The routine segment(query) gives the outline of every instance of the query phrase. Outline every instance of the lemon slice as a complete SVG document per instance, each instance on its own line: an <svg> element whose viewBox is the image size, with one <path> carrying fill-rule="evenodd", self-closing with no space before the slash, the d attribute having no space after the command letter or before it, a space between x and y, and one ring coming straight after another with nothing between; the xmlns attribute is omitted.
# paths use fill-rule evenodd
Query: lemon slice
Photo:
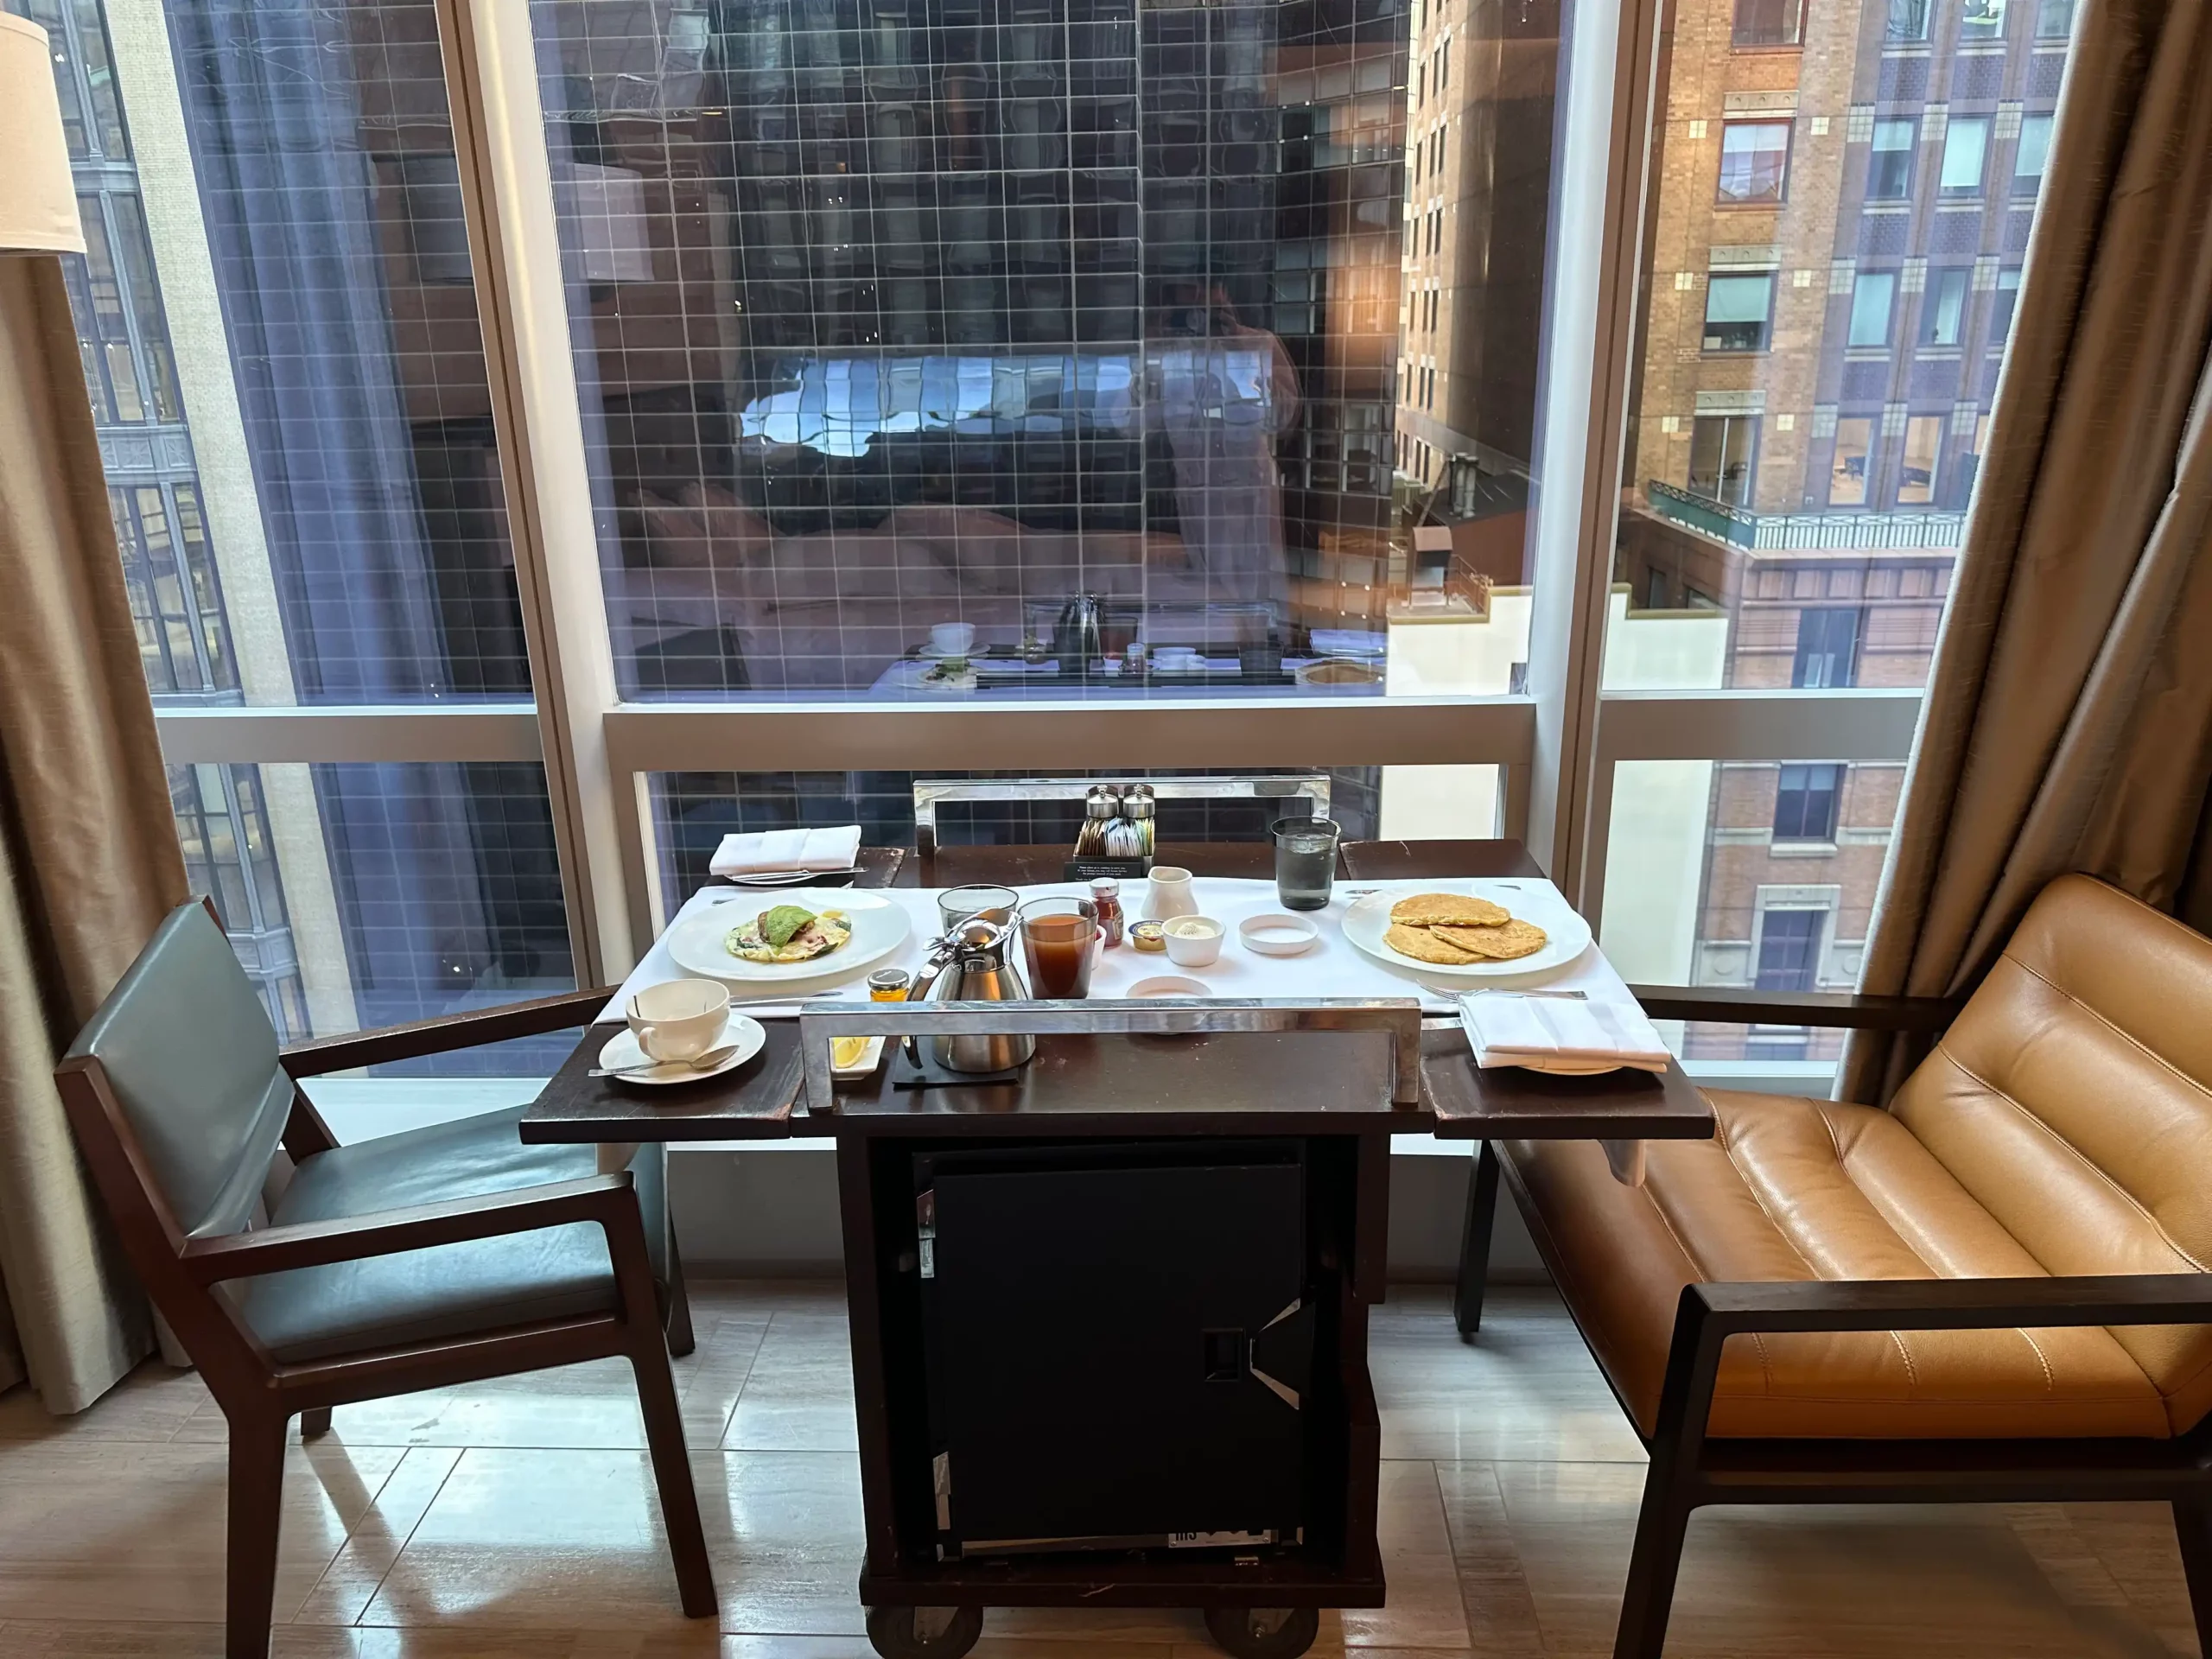
<svg viewBox="0 0 2212 1659"><path fill-rule="evenodd" d="M834 1038L831 1046L833 1068L848 1069L860 1065L871 1039L861 1037Z"/></svg>

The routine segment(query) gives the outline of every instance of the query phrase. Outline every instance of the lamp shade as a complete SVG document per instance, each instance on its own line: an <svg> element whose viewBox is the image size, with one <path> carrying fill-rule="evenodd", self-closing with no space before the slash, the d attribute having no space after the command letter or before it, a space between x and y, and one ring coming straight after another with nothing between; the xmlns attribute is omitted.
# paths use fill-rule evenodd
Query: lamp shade
<svg viewBox="0 0 2212 1659"><path fill-rule="evenodd" d="M86 251L54 78L52 52L46 30L22 18L0 10L0 253Z"/></svg>

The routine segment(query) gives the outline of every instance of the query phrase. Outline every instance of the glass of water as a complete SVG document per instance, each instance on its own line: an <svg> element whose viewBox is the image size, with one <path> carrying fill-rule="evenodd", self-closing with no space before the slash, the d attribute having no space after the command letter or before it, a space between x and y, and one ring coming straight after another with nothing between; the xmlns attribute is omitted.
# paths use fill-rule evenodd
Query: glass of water
<svg viewBox="0 0 2212 1659"><path fill-rule="evenodd" d="M1272 825L1275 848L1275 868L1279 900L1287 909L1294 911L1319 910L1331 900L1340 827L1326 818L1283 818Z"/></svg>

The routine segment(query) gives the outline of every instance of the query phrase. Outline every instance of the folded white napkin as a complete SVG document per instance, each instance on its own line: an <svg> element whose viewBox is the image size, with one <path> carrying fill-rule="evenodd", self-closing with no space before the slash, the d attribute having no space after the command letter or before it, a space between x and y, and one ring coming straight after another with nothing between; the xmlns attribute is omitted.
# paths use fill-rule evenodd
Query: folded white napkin
<svg viewBox="0 0 2212 1659"><path fill-rule="evenodd" d="M712 874L725 877L804 871L841 871L853 868L861 842L861 830L857 825L836 828L798 829L726 835L709 862Z"/></svg>
<svg viewBox="0 0 2212 1659"><path fill-rule="evenodd" d="M1529 1065L1537 1069L1586 1070L1623 1066L1657 1072L1665 1071L1670 1055L1653 1025L1624 987L1583 985L1586 1000L1516 994L1510 990L1464 994L1459 999L1463 1023L1479 1066Z"/></svg>

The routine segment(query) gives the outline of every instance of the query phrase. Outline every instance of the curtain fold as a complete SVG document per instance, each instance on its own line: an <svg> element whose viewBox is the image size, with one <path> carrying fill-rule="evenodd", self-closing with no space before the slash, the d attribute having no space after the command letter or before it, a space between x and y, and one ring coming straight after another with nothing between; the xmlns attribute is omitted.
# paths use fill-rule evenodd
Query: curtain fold
<svg viewBox="0 0 2212 1659"><path fill-rule="evenodd" d="M1922 714L1915 761L1887 857L1860 982L1869 994L1959 995L1980 982L2037 891L2068 869L2099 875L2202 928L2212 920L2212 872L2203 868L2208 778L2212 768L2212 0L2091 0L2081 10L1991 436ZM1886 1101L1926 1044L1857 1033L1847 1048L1840 1092L1850 1100Z"/></svg>
<svg viewBox="0 0 2212 1659"><path fill-rule="evenodd" d="M54 256L0 257L0 1379L14 1367L57 1413L83 1409L123 1375L151 1347L149 1315L83 1173L51 1075L55 1061L187 886L60 266Z"/></svg>

